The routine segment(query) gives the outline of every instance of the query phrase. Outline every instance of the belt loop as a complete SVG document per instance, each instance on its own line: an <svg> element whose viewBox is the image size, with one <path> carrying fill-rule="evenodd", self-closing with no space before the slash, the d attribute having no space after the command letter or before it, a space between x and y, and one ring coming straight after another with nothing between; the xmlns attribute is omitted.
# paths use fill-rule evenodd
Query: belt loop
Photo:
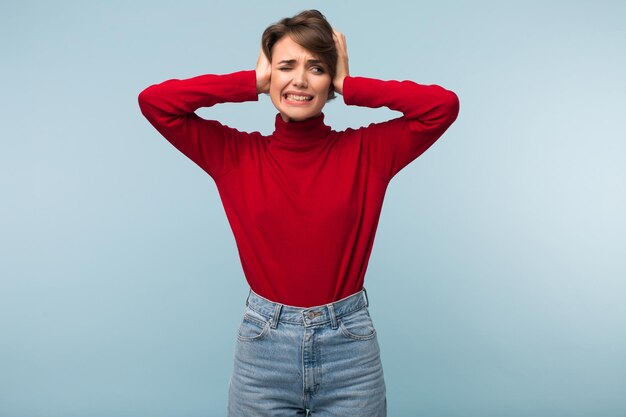
<svg viewBox="0 0 626 417"><path fill-rule="evenodd" d="M363 287L363 292L365 296L366 304L367 307L369 307L369 301L365 287Z"/></svg>
<svg viewBox="0 0 626 417"><path fill-rule="evenodd" d="M275 329L277 327L280 314L282 308L282 304L276 303L275 305L274 314L272 318L271 328Z"/></svg>
<svg viewBox="0 0 626 417"><path fill-rule="evenodd" d="M250 288L248 296L246 298L246 306L250 305L249 304L249 301L252 291Z"/></svg>
<svg viewBox="0 0 626 417"><path fill-rule="evenodd" d="M332 303L328 303L327 306L329 312L331 323L331 327L333 330L337 329L337 321L335 312L334 307Z"/></svg>

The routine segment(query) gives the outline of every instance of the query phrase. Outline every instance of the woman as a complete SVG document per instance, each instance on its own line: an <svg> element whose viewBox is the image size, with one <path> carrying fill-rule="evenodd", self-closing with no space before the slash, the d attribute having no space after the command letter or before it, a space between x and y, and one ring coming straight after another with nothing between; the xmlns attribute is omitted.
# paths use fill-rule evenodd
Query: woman
<svg viewBox="0 0 626 417"><path fill-rule="evenodd" d="M256 69L224 74L207 74L183 80L172 79L150 86L139 94L140 111L169 142L214 178L235 238L244 272L250 288L236 342L233 372L229 387L228 416L281 416L310 414L320 416L386 416L386 393L377 335L368 311L368 301L363 282L387 185L395 174L429 148L455 120L460 106L456 94L437 85L421 85L411 81L386 81L350 75L345 36L331 27L319 10L309 10L271 25L264 32ZM206 120L193 113L199 108L226 102L256 101L259 94L269 94L277 110L274 133L268 136L256 132L243 132L214 120ZM323 106L339 93L346 104L376 108L383 106L402 112L403 117L337 133L324 123Z"/></svg>

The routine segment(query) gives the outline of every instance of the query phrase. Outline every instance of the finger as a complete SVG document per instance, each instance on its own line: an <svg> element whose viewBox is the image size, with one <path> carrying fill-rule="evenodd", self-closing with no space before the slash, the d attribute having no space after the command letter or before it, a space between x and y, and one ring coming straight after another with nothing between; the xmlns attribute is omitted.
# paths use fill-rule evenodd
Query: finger
<svg viewBox="0 0 626 417"><path fill-rule="evenodd" d="M335 43L342 45L345 45L346 41L346 36L341 33L337 31L336 30L333 34L333 37L335 41Z"/></svg>

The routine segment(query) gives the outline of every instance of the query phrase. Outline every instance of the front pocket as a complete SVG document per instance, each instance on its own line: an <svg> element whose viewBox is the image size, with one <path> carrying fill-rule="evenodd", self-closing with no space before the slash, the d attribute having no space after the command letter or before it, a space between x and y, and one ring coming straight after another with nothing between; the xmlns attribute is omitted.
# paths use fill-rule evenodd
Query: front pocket
<svg viewBox="0 0 626 417"><path fill-rule="evenodd" d="M370 316L366 308L365 307L358 311L337 319L341 331L344 336L356 340L368 340L373 338L377 335Z"/></svg>
<svg viewBox="0 0 626 417"><path fill-rule="evenodd" d="M240 325L237 334L237 338L241 341L250 341L261 340L268 333L270 321L268 320L262 320L246 312Z"/></svg>

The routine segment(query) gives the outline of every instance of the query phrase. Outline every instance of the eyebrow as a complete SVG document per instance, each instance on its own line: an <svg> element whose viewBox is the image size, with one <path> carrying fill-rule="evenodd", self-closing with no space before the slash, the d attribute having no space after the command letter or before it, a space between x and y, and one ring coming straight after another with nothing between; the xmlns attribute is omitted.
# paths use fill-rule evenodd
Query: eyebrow
<svg viewBox="0 0 626 417"><path fill-rule="evenodd" d="M308 65L309 64L320 64L324 63L320 60L314 59L311 59L307 60ZM284 63L288 64L292 64L297 61L294 59L290 59L288 60L283 60L279 62L278 63L278 64L282 64Z"/></svg>

